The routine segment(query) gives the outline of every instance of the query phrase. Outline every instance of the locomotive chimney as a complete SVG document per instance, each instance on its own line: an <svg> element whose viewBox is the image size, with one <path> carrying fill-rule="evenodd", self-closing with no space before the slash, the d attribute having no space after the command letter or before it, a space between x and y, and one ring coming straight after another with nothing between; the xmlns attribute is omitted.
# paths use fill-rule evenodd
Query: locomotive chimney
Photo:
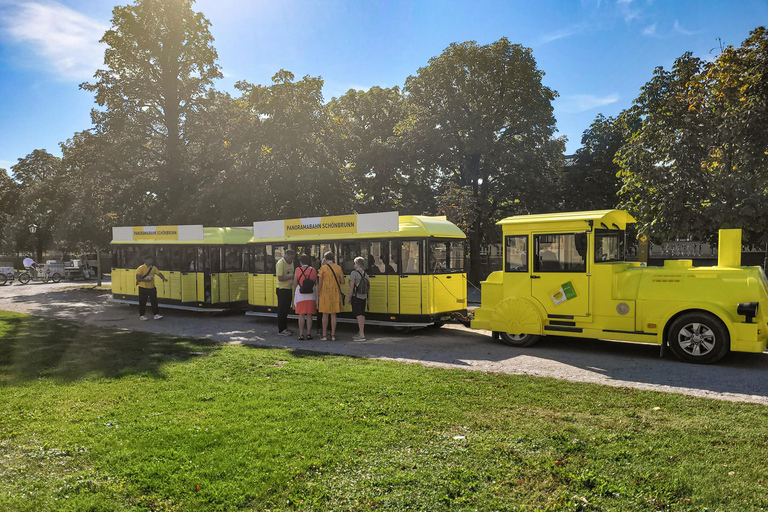
<svg viewBox="0 0 768 512"><path fill-rule="evenodd" d="M718 257L718 266L723 267L737 267L741 266L742 238L742 229L721 229L719 232Z"/></svg>

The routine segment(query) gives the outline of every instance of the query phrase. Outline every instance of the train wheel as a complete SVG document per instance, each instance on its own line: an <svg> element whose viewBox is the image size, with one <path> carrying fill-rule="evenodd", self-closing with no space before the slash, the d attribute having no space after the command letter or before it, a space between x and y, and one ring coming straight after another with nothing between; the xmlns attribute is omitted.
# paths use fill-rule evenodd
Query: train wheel
<svg viewBox="0 0 768 512"><path fill-rule="evenodd" d="M667 341L671 350L677 357L686 362L702 364L707 364L717 362L729 352L730 346L730 341L727 329L719 319L712 314L703 313L687 313L676 319L669 327Z"/></svg>
<svg viewBox="0 0 768 512"><path fill-rule="evenodd" d="M500 337L505 344L512 346L523 347L527 347L533 345L538 341L540 337L539 335L523 334L513 334L509 333L501 332Z"/></svg>
<svg viewBox="0 0 768 512"><path fill-rule="evenodd" d="M31 277L28 272L24 272L19 275L19 282L23 285L25 285L29 283L31 279Z"/></svg>
<svg viewBox="0 0 768 512"><path fill-rule="evenodd" d="M59 283L61 280L61 275L58 273L54 273L51 278L51 280L55 283Z"/></svg>

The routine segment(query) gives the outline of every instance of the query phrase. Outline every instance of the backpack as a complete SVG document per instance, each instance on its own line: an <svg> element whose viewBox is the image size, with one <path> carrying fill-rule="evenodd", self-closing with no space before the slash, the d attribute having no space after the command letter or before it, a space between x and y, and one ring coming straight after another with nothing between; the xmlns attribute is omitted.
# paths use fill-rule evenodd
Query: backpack
<svg viewBox="0 0 768 512"><path fill-rule="evenodd" d="M300 285L299 291L303 294L311 294L314 292L315 280L306 276L303 268L299 269L304 278Z"/></svg>
<svg viewBox="0 0 768 512"><path fill-rule="evenodd" d="M354 295L361 294L367 296L369 292L370 286L370 282L365 272L360 272L358 268L354 271L357 272L361 275L360 283L355 285L354 291Z"/></svg>

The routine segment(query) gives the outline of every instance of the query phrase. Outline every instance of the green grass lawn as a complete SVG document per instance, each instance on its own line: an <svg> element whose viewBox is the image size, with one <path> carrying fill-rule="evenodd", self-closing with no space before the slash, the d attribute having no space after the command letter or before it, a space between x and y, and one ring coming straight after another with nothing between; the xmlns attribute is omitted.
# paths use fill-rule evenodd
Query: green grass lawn
<svg viewBox="0 0 768 512"><path fill-rule="evenodd" d="M686 510L731 511L768 509L768 407L522 376L497 375L275 349L217 345L204 340L119 331L0 312L0 511L202 510Z"/></svg>

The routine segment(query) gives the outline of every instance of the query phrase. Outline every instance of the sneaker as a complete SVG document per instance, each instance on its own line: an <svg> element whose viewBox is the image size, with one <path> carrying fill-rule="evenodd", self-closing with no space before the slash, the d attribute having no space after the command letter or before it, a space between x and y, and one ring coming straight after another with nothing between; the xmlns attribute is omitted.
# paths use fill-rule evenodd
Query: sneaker
<svg viewBox="0 0 768 512"><path fill-rule="evenodd" d="M163 316L159 314L155 314L153 318L155 319L153 320L159 320L163 318Z"/></svg>
<svg viewBox="0 0 768 512"><path fill-rule="evenodd" d="M141 317L140 315L140 320L145 321L147 320L147 317L143 315Z"/></svg>
<svg viewBox="0 0 768 512"><path fill-rule="evenodd" d="M366 339L365 337L355 336L352 339L352 341L366 341Z"/></svg>
<svg viewBox="0 0 768 512"><path fill-rule="evenodd" d="M287 330L284 330L277 333L279 334L277 335L282 336L292 336L292 332Z"/></svg>

